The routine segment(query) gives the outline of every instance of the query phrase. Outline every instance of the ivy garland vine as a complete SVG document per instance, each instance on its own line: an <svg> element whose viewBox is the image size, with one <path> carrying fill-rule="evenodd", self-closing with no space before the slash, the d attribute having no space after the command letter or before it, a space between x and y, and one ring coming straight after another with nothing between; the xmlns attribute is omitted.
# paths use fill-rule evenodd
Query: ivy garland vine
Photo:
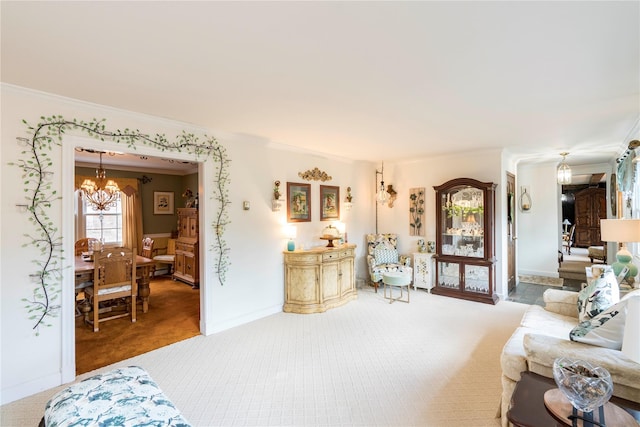
<svg viewBox="0 0 640 427"><path fill-rule="evenodd" d="M214 181L214 197L218 202L218 208L213 225L215 234L215 239L212 249L218 257L214 267L220 284L224 285L229 264L229 249L223 237L226 226L229 224L228 209L230 202L228 191L230 161L223 146L213 137L204 136L204 143L193 133L184 132L176 137L175 142L171 142L161 133L152 137L137 130L128 129L111 131L107 130L105 125L106 119L94 119L87 122L75 119L69 120L60 115L48 117L40 117L41 122L33 126L23 119L31 138L17 138L19 143L26 148L20 153L25 157L14 163L8 163L22 169L22 175L25 195L28 204L22 205L29 214L29 220L36 228L35 233L23 235L29 240L22 247L32 245L40 250L41 258L33 261L38 267L37 271L29 275L37 284L30 298L23 298L30 319L35 321L33 328L38 336L40 326L51 326L47 319L57 316L61 304L57 304L61 291L61 286L54 286L61 280L62 262L62 239L58 229L48 215L48 211L55 200L61 199L51 181L53 161L50 154L55 146L61 146L64 133L72 130L76 130L103 141L108 140L123 144L135 150L138 143L166 151L186 152L197 157L205 156L213 158L216 177Z"/></svg>

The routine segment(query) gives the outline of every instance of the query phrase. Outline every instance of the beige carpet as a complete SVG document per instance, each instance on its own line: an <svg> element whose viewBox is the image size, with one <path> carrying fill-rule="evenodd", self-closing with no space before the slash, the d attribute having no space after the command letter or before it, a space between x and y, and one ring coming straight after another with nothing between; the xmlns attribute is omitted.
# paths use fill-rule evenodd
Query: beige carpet
<svg viewBox="0 0 640 427"><path fill-rule="evenodd" d="M501 392L499 358L502 347L517 325L527 305L501 301L495 306L427 294L423 291L412 292L410 305L398 302L391 304L368 288L360 290L358 299L323 314L302 315L281 313L207 337L199 336L138 356L111 366L139 365L145 368L194 426L499 426L495 416ZM0 426L36 426L48 398L62 386L1 407Z"/></svg>

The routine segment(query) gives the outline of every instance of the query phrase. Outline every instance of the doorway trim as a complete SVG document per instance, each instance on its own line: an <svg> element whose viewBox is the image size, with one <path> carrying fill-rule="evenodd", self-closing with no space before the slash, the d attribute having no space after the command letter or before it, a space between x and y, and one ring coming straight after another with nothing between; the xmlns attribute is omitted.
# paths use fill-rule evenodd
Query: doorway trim
<svg viewBox="0 0 640 427"><path fill-rule="evenodd" d="M76 147L80 147L100 150L123 151L123 145L112 141L103 141L88 137L65 135L61 144L62 168L61 173L62 183L61 200L62 210L61 223L62 249L67 254L73 253L74 235L74 214L73 203L69 203L74 197L75 155ZM76 377L75 354L75 313L73 304L74 296L74 286L63 286L74 282L73 257L68 257L63 261L60 311L61 325L61 376L62 383L74 381ZM200 333L206 335L212 328L208 321L211 307L206 304L210 284L216 282L205 254L206 250L200 250L200 305L201 309L200 320ZM171 151L171 157L178 160L198 162L198 172L199 194L212 194L213 177L212 168L205 168L203 160L191 154L175 151ZM167 153L148 146L135 147L136 154L152 156L167 157ZM211 248L211 232L204 227L201 230L200 248ZM201 224L210 208L207 203L201 203L199 207L199 220Z"/></svg>

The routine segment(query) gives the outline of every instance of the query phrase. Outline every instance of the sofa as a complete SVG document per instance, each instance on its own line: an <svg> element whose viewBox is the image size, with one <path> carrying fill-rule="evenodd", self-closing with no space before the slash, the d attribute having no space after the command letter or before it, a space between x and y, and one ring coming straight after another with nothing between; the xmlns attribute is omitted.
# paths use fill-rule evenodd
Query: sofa
<svg viewBox="0 0 640 427"><path fill-rule="evenodd" d="M640 403L640 365L625 356L621 351L570 340L570 333L579 324L578 311L578 292L555 289L547 289L542 296L546 307L531 305L524 314L519 327L513 333L503 348L500 361L502 373L502 393L499 414L502 426L507 427L509 423L506 416L514 389L523 371L530 371L553 379L552 367L554 360L559 357L566 357L583 360L595 365L601 366L609 371L614 383L614 396ZM636 290L624 297L640 297L640 290Z"/></svg>

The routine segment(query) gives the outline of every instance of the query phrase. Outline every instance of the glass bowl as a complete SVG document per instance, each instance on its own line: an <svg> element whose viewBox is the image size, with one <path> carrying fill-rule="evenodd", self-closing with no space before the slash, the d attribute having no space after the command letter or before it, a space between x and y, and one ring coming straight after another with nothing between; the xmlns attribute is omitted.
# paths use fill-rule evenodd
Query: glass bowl
<svg viewBox="0 0 640 427"><path fill-rule="evenodd" d="M559 388L575 408L583 412L590 412L606 403L611 397L613 390L613 383L610 375L608 371L601 367L595 367L585 361L569 359L570 358L558 358L554 360L553 369L554 379Z"/></svg>

